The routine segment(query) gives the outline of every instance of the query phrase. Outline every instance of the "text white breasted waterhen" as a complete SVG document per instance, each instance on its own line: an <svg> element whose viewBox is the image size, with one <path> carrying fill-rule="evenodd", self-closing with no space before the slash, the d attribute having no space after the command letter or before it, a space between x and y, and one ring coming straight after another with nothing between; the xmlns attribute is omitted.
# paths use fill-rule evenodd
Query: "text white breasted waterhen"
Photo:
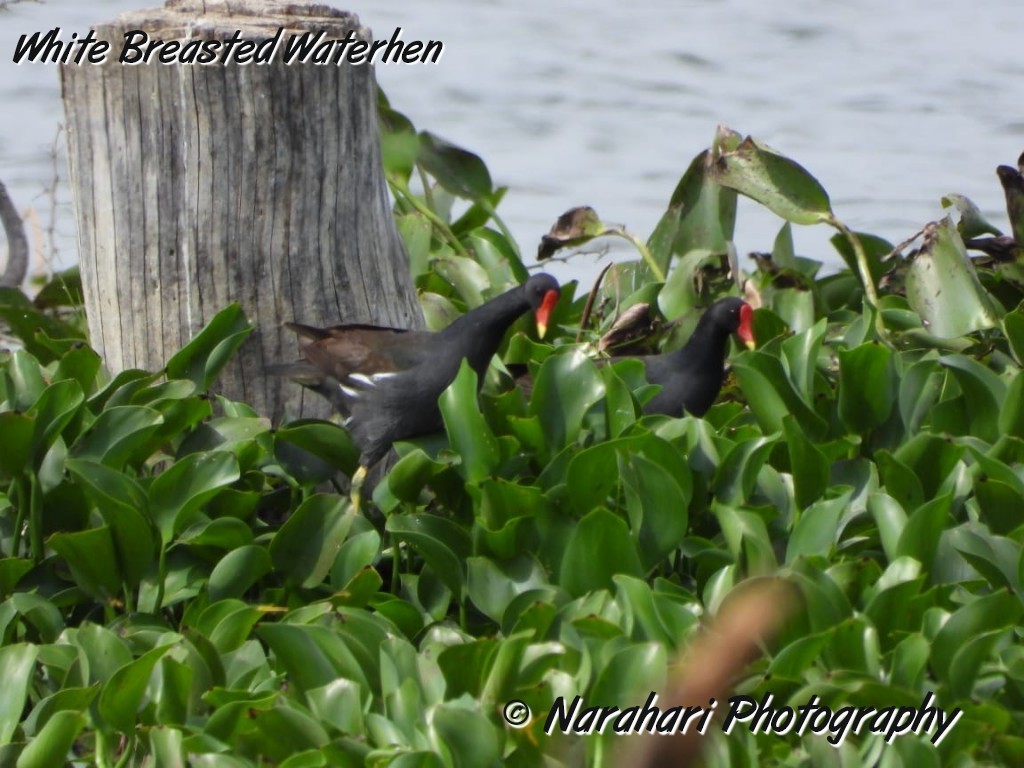
<svg viewBox="0 0 1024 768"><path fill-rule="evenodd" d="M681 417L684 411L696 416L703 416L717 398L724 380L726 347L730 336L735 333L749 348L754 344L752 325L753 310L750 305L735 296L719 300L706 310L686 344L679 350L666 354L637 357L644 363L647 381L661 386L661 390L643 406L646 414L663 414L675 417Z"/></svg>
<svg viewBox="0 0 1024 768"><path fill-rule="evenodd" d="M291 323L285 325L298 333L306 362L280 369L301 384L325 396L346 417L345 424L361 454L359 468L352 478L352 500L358 512L361 488L369 468L382 459L395 441L437 432L444 427L437 400L455 378L463 359L467 360L480 382L509 325L531 308L535 313L538 332L542 338L559 295L559 283L548 274L537 274L519 286L464 314L443 330L436 333L361 325L345 325L322 329Z"/></svg>

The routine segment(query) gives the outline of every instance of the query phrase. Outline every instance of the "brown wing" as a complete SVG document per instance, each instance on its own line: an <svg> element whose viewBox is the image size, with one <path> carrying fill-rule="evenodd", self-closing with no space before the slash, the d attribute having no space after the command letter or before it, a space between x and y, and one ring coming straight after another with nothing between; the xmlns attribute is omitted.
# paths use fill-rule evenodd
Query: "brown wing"
<svg viewBox="0 0 1024 768"><path fill-rule="evenodd" d="M340 381L353 374L369 375L406 370L430 358L433 354L435 334L424 331L415 331L366 325L341 325L323 329L287 322L287 327L299 334L300 348L307 360L324 373Z"/></svg>

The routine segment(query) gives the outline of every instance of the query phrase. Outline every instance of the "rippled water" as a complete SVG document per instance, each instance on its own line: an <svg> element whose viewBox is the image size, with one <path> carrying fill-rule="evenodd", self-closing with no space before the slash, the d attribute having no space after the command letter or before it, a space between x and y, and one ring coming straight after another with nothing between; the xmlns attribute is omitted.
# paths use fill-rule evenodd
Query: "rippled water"
<svg viewBox="0 0 1024 768"><path fill-rule="evenodd" d="M511 188L500 210L527 254L559 213L573 205L590 204L606 219L648 235L690 159L709 144L718 122L756 136L805 165L830 192L836 213L851 225L898 241L943 213L938 200L946 192L966 193L1000 226L1006 221L995 165L1014 163L1024 147L1024 64L1019 37L1024 8L1018 0L986 0L970 4L938 3L933 0L822 2L818 0L708 0L700 2L645 0L598 9L593 2L521 0L435 0L429 4L401 0L366 0L351 6L380 38L402 25L405 39L442 39L446 51L439 65L378 67L378 77L393 103L417 124L481 154L497 182ZM55 68L10 62L18 34L59 25L72 32L141 4L119 0L86 4L52 0L41 5L19 3L0 15L0 172L21 206L36 206L45 220L49 203L44 192L52 176L50 150L61 116ZM780 222L752 204L742 204L736 226L739 252L769 248ZM74 262L74 229L65 188L60 187L56 225L61 263ZM795 232L798 251L834 263L826 230L811 228ZM564 274L593 275L593 265L583 262L558 270Z"/></svg>

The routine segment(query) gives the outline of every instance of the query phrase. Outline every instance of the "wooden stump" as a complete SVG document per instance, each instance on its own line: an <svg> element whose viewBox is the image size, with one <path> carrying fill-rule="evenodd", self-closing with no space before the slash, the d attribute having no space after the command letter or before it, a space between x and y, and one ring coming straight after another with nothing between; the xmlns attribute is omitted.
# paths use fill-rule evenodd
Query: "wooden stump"
<svg viewBox="0 0 1024 768"><path fill-rule="evenodd" d="M62 65L61 74L69 144L70 179L79 229L80 256L91 341L113 374L127 368L158 369L219 310L238 300L256 328L219 381L218 390L278 420L285 416L325 416L329 411L321 400L291 382L264 374L267 364L297 360L297 343L280 323L292 319L315 325L367 322L416 328L423 327L404 248L394 224L383 175L376 118L376 84L371 65L286 64L279 55L269 64L122 64L117 61L128 30L144 30L154 39L229 39L237 30L245 40L270 40L282 26L285 34L324 30L330 38L344 38L350 30L369 40L355 15L303 0L281 3L258 0L170 0L164 8L129 13L96 28L96 37L112 44L104 64Z"/></svg>

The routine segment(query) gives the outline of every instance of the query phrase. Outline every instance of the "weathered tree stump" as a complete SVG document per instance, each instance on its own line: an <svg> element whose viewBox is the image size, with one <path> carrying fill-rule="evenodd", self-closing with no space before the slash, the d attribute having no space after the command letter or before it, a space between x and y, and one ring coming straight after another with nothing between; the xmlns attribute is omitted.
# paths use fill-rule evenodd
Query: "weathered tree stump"
<svg viewBox="0 0 1024 768"><path fill-rule="evenodd" d="M284 416L325 416L329 410L320 399L288 381L264 374L265 365L298 358L296 340L280 323L294 319L317 326L359 321L422 328L422 318L409 277L407 258L391 214L382 167L376 118L376 83L371 65L286 64L280 55L267 64L118 63L126 31L141 30L158 40L228 40L237 30L245 40L268 41L283 27L285 34L324 30L330 38L344 38L352 29L360 39L370 39L355 15L303 0L170 0L163 8L129 13L96 28L96 37L112 45L103 64L62 64L61 72L69 145L70 177L79 230L80 256L91 341L113 373L131 367L158 369L218 311L238 300L256 328L219 381L218 390L278 420Z"/></svg>

